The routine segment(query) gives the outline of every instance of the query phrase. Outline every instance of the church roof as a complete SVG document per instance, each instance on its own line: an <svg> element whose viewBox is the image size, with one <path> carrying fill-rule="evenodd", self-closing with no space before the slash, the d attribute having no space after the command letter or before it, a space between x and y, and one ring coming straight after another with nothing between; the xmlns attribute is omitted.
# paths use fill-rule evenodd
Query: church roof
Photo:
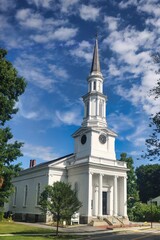
<svg viewBox="0 0 160 240"><path fill-rule="evenodd" d="M98 38L96 37L94 50L92 64L90 74L95 73L101 73L100 66L99 56L98 49Z"/></svg>
<svg viewBox="0 0 160 240"><path fill-rule="evenodd" d="M70 154L60 157L59 158L48 161L47 161L43 163L38 164L33 167L25 169L20 172L20 175L24 174L22 173L27 173L28 171L33 170L33 171L37 169L37 170L43 168L48 167L53 164L56 163L60 162L64 159L65 160L70 157L74 155L72 152L71 154Z"/></svg>
<svg viewBox="0 0 160 240"><path fill-rule="evenodd" d="M70 154L60 157L56 159L51 160L44 163L41 163L36 165L37 167L40 166L51 165L53 163L57 163L57 162L62 160L63 159L67 158L74 155L72 152L71 154Z"/></svg>

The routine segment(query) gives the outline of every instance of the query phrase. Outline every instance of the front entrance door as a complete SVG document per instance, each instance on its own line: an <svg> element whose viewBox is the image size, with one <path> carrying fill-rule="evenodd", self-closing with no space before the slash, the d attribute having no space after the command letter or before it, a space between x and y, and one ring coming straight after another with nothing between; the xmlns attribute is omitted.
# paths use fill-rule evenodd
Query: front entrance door
<svg viewBox="0 0 160 240"><path fill-rule="evenodd" d="M107 215L107 193L108 192L104 191L102 193L102 213L103 215Z"/></svg>

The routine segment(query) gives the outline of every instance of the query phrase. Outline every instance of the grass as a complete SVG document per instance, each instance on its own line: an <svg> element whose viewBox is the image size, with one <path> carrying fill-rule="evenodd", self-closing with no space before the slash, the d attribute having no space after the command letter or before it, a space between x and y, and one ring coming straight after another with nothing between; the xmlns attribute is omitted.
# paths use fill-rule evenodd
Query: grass
<svg viewBox="0 0 160 240"><path fill-rule="evenodd" d="M34 237L34 240L52 240L50 239L54 240L52 239L57 240L71 240L79 238L76 236L77 237L73 236L58 236L60 237L52 236L33 236L35 237L31 236L19 236L15 235L17 236L10 236L6 237L8 236L3 237L5 236L0 236L0 240L33 240Z"/></svg>
<svg viewBox="0 0 160 240"><path fill-rule="evenodd" d="M17 235L9 236L0 236L0 240L33 240L34 237L34 240L49 240L54 239L63 240L67 239L67 240L80 238L77 236L73 236L69 235L59 236L58 237L54 236L50 236L51 233L52 235L55 231L52 229L43 228L31 226L20 224L18 224L14 222L0 222L0 234L15 234ZM25 234L36 234L33 236L25 236ZM40 234L44 234L44 236L37 236ZM46 233L46 237L45 235Z"/></svg>
<svg viewBox="0 0 160 240"><path fill-rule="evenodd" d="M35 227L33 226L29 226L21 224L17 224L13 222L0 222L0 234L8 234L17 233L15 234L19 233L22 234L27 233L25 234L30 233L35 233L40 234L47 233L51 233L55 232L55 231L51 229Z"/></svg>
<svg viewBox="0 0 160 240"><path fill-rule="evenodd" d="M0 240L33 240L33 236L7 236L3 237L5 236L0 236ZM51 238L47 237L44 237L34 236L34 240L46 240L55 239L52 237L53 238L49 237Z"/></svg>

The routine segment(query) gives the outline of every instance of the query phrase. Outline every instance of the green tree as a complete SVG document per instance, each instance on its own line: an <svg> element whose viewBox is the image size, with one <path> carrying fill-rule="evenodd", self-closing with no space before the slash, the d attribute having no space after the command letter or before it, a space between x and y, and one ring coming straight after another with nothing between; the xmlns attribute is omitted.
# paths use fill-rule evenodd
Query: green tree
<svg viewBox="0 0 160 240"><path fill-rule="evenodd" d="M133 207L136 201L137 202L139 199L139 197L137 189L137 184L135 172L133 164L134 164L132 157L127 157L127 155L126 153L122 153L120 156L120 161L123 161L127 163L127 167L129 170L127 174L127 204L127 208L128 216L130 220L133 220Z"/></svg>
<svg viewBox="0 0 160 240"><path fill-rule="evenodd" d="M1 209L6 201L7 203L8 198L12 191L13 187L11 181L12 177L16 176L20 168L19 164L14 165L14 161L20 156L22 156L20 149L23 143L16 141L12 140L13 136L10 128L6 126L6 122L12 119L12 115L17 113L18 109L14 106L18 100L19 96L24 92L26 85L25 80L21 77L18 76L18 73L11 63L6 59L7 51L3 49L0 49L0 178L3 183L0 187L0 207Z"/></svg>
<svg viewBox="0 0 160 240"><path fill-rule="evenodd" d="M160 195L160 165L158 164L151 165L147 164L149 165L142 165L136 169L137 182L139 193L140 201L144 202L142 203L147 203L147 201Z"/></svg>
<svg viewBox="0 0 160 240"><path fill-rule="evenodd" d="M47 213L47 211L51 212L53 216L53 221L54 219L57 223L57 228L56 235L58 235L58 231L59 223L61 220L65 220L70 221L71 217L74 213L78 211L82 204L78 199L76 195L76 191L72 190L70 184L62 182L56 182L51 186L46 186L45 190L41 194L39 203L41 207L42 212Z"/></svg>
<svg viewBox="0 0 160 240"><path fill-rule="evenodd" d="M142 202L138 202L136 203L135 204L135 205L133 209L134 221L148 221L159 222L160 218L160 206L156 206L153 202L151 207L151 204L141 203Z"/></svg>
<svg viewBox="0 0 160 240"><path fill-rule="evenodd" d="M147 150L146 151L142 156L144 158L150 159L150 161L156 160L160 160L160 111L158 111L158 112L152 115L150 119L151 122L150 123L149 127L153 128L152 129L152 132L150 136L147 138L145 143L146 143ZM158 79L157 82L156 86L150 91L151 95L152 95L155 97L155 101L160 99L160 79ZM153 55L154 62L158 65L158 69L157 74L160 74L160 53L156 53L158 54ZM158 106L158 101L157 104Z"/></svg>

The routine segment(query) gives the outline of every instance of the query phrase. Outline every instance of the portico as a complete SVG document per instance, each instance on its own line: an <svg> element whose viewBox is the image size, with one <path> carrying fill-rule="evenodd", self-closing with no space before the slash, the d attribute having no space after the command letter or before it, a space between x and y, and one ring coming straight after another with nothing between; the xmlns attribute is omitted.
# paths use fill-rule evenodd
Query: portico
<svg viewBox="0 0 160 240"><path fill-rule="evenodd" d="M88 185L92 186L89 191L90 195L90 203L91 203L88 209L88 215L91 216L101 217L110 216L122 216L126 217L127 215L127 206L126 185L126 176L104 175L106 174L90 172L89 175L90 184ZM122 205L123 207L120 206Z"/></svg>

